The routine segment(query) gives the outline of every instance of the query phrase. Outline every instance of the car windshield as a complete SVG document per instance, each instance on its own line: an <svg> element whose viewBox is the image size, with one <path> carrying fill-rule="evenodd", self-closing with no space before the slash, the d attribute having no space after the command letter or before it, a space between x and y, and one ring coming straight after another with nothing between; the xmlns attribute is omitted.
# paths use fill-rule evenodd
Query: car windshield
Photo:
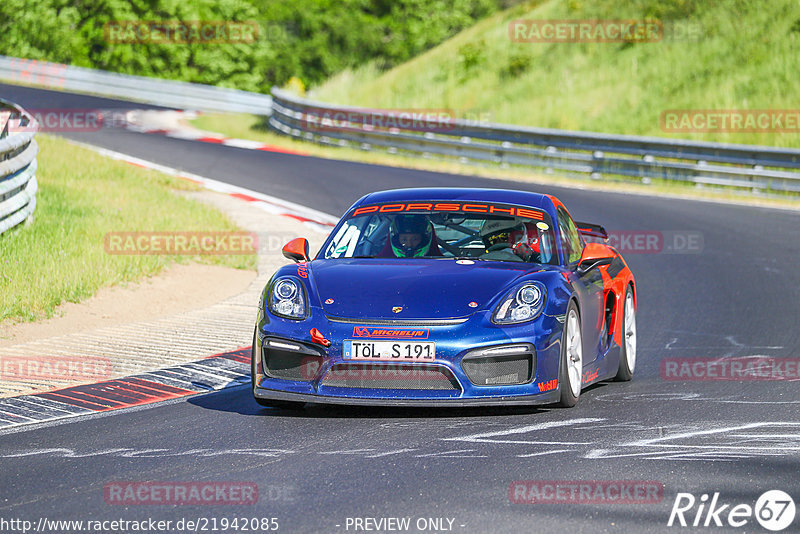
<svg viewBox="0 0 800 534"><path fill-rule="evenodd" d="M396 213L374 212L347 217L336 229L323 248L323 259L360 258L432 258L558 264L553 228L548 215L538 210L520 209L533 217L510 216L493 213L434 212L430 213ZM512 213L514 208L507 208Z"/></svg>

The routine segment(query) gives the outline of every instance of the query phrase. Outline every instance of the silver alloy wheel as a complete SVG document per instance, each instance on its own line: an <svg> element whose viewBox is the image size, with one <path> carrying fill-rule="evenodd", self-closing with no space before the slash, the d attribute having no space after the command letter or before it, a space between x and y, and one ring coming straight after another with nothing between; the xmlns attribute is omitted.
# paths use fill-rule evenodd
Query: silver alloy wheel
<svg viewBox="0 0 800 534"><path fill-rule="evenodd" d="M567 330L566 344L567 370L570 388L574 397L578 397L581 389L582 369L582 342L579 322L577 313L575 309L571 309L567 318L567 322L566 326Z"/></svg>
<svg viewBox="0 0 800 534"><path fill-rule="evenodd" d="M627 294L624 311L624 335L625 351L628 367L631 373L634 371L636 360L636 320L633 296L630 290Z"/></svg>

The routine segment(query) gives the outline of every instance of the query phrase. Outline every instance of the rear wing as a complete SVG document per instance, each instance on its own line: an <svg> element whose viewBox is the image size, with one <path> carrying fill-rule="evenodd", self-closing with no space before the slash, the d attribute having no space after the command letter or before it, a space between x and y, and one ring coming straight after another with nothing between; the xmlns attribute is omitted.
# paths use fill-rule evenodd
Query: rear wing
<svg viewBox="0 0 800 534"><path fill-rule="evenodd" d="M592 237L607 240L609 236L607 232L603 226L595 224L589 223L580 222L576 222L577 229L582 235L588 237Z"/></svg>

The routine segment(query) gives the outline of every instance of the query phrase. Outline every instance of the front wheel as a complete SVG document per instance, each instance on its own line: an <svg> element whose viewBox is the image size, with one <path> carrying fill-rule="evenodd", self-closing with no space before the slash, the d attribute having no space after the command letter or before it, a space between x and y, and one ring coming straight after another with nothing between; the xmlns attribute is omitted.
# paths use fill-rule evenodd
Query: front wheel
<svg viewBox="0 0 800 534"><path fill-rule="evenodd" d="M618 372L614 379L620 381L627 381L631 380L634 372L636 361L636 321L633 294L629 285L626 292L623 308L622 325L622 345L620 351L620 358Z"/></svg>
<svg viewBox="0 0 800 534"><path fill-rule="evenodd" d="M576 405L580 396L583 365L583 352L580 320L575 302L570 302L567 311L561 346L561 360L559 374L559 380L561 388L560 400L558 405L562 407L572 407Z"/></svg>
<svg viewBox="0 0 800 534"><path fill-rule="evenodd" d="M276 400L264 399L259 398L254 395L254 400L261 406L279 409L294 410L298 410L304 407L305 403L300 402ZM251 350L251 387L254 392L256 385L256 368L257 362L256 345L256 332L254 331L253 343Z"/></svg>

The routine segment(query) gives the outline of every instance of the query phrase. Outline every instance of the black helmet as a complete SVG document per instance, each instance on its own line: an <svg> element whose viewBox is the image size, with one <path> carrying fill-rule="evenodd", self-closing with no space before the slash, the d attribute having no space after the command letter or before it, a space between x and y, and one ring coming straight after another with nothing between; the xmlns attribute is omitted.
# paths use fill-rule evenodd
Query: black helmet
<svg viewBox="0 0 800 534"><path fill-rule="evenodd" d="M397 257L417 257L424 256L430 249L432 243L433 233L432 225L426 216L422 215L397 215L390 226L390 243L394 252ZM402 234L418 234L420 237L419 241L408 242L400 239Z"/></svg>

